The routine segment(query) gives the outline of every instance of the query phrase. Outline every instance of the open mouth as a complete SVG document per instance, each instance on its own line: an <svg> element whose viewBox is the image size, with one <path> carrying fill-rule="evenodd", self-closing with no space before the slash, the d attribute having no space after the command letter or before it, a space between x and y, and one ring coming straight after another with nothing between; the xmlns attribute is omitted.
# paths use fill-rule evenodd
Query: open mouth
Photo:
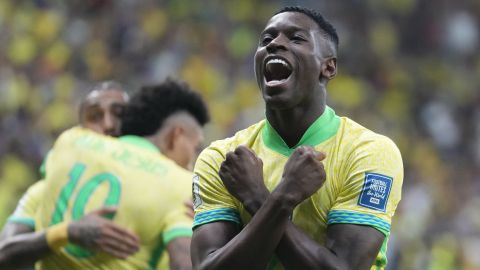
<svg viewBox="0 0 480 270"><path fill-rule="evenodd" d="M265 78L267 83L270 84L274 84L281 83L288 79L292 73L292 69L288 62L280 58L276 57L267 60L265 64L264 73Z"/></svg>

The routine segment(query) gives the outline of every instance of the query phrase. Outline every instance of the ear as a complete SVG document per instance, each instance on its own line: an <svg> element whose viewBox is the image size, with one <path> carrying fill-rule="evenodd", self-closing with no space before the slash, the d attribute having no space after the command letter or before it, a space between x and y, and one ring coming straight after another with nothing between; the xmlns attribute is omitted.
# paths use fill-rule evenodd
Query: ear
<svg viewBox="0 0 480 270"><path fill-rule="evenodd" d="M183 127L180 126L176 126L172 128L169 135L171 138L169 139L170 143L169 144L169 149L174 150L178 142L178 140L185 131Z"/></svg>
<svg viewBox="0 0 480 270"><path fill-rule="evenodd" d="M321 69L320 78L319 78L321 81L322 77L323 77L328 80L329 80L333 79L336 75L337 71L337 61L336 57L329 57L331 58L327 58L322 65Z"/></svg>

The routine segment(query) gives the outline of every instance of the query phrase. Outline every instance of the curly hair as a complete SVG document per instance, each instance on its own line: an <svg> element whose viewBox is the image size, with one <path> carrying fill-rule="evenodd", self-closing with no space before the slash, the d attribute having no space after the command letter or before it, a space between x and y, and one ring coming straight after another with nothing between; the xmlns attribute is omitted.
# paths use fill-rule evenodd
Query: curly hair
<svg viewBox="0 0 480 270"><path fill-rule="evenodd" d="M315 10L303 7L295 6L289 6L283 8L277 12L276 11L275 15L286 12L298 12L306 15L316 22L320 29L324 31L326 37L334 43L336 49L338 49L339 43L339 38L337 34L336 30L331 23L324 19L322 15L316 11Z"/></svg>
<svg viewBox="0 0 480 270"><path fill-rule="evenodd" d="M126 135L148 136L155 134L162 126L165 120L170 116L178 112L185 112L191 115L203 127L209 120L209 113L205 102L199 94L191 89L186 83L179 82L168 77L163 83L151 86L144 86L132 96L122 116L122 123L121 134Z"/></svg>

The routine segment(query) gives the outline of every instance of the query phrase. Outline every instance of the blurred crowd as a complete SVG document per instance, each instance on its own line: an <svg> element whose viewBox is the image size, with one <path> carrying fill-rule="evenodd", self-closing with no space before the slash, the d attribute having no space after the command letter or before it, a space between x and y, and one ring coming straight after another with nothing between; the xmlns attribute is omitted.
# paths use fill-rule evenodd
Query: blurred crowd
<svg viewBox="0 0 480 270"><path fill-rule="evenodd" d="M431 270L480 269L480 191L480 53L480 0L423 0L261 1L247 0L217 1L173 0L166 1L150 0L1 0L0 5L0 226L4 223L27 186L39 179L38 168L57 135L77 122L77 103L97 81L115 79L132 91L142 85L158 82L169 76L183 79L206 97L212 112L212 123L207 129L207 141L226 137L264 117L264 110L253 73L253 57L259 34L269 17L280 7L294 3L317 9L335 25L340 36L339 75L328 85L329 103L339 115L345 115L373 130L391 137L399 146L404 160L405 176L402 200L393 221L389 250L389 270L427 269Z"/></svg>

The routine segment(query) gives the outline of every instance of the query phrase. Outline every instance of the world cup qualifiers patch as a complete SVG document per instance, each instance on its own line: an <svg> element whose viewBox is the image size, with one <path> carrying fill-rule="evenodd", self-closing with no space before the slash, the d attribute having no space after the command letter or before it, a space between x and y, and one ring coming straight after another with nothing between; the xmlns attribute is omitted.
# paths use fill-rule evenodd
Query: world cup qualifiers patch
<svg viewBox="0 0 480 270"><path fill-rule="evenodd" d="M384 175L372 173L366 173L363 187L358 201L358 205L368 208L384 212L386 212L386 207L388 199L391 189L393 178Z"/></svg>

